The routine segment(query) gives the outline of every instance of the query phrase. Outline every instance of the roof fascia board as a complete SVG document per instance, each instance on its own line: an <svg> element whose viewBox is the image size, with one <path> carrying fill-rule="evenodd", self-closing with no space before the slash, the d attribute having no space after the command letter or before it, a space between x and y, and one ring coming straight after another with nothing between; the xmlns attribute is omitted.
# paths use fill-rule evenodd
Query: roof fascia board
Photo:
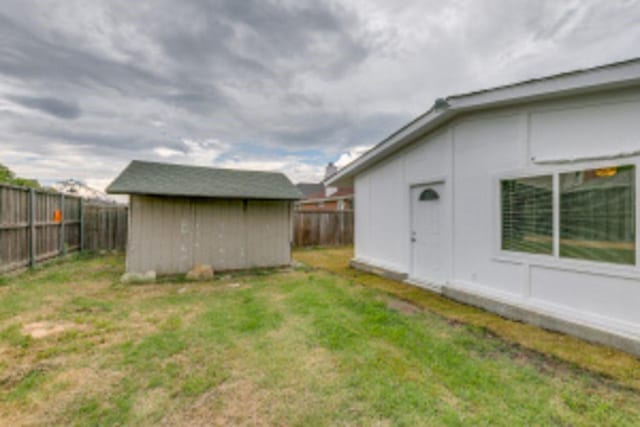
<svg viewBox="0 0 640 427"><path fill-rule="evenodd" d="M422 116L402 128L366 153L323 181L327 185L334 185L375 163L414 141L453 116L455 112L451 109L437 111L432 109Z"/></svg>
<svg viewBox="0 0 640 427"><path fill-rule="evenodd" d="M578 93L582 94L630 86L640 84L640 61L633 63L619 66L619 68L603 68L549 77L498 88L447 97L447 101L458 111L465 111L469 109L484 108L515 103L521 103L538 100L563 97Z"/></svg>
<svg viewBox="0 0 640 427"><path fill-rule="evenodd" d="M563 97L578 93L582 94L631 86L640 84L640 59L608 65L586 70L581 70L490 89L446 97L449 108L444 110L437 110L433 108L386 139L324 181L328 185L334 185L350 178L361 171L390 155L459 113L488 108Z"/></svg>

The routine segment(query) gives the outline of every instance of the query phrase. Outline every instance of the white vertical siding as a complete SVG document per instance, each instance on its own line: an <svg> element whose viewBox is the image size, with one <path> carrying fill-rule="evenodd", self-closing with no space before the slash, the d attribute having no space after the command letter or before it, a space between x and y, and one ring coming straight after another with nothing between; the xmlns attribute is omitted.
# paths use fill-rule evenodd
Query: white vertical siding
<svg viewBox="0 0 640 427"><path fill-rule="evenodd" d="M518 265L506 263L494 263L490 261L494 251L495 239L494 218L497 214L494 202L497 195L496 183L493 175L497 172L522 167L524 158L522 147L518 142L521 129L521 119L519 115L495 117L490 120L471 120L462 122L454 127L454 149L455 167L453 177L455 188L453 221L455 225L454 250L455 267L454 279L483 284L508 293L519 293L521 272Z"/></svg>
<svg viewBox="0 0 640 427"><path fill-rule="evenodd" d="M410 211L409 190L411 185L432 183L438 181L447 181L450 167L451 139L449 130L445 129L404 150L396 155L356 177L355 184L355 255L359 260L400 272L408 272L410 253L410 236L409 229ZM445 182L443 199L449 200L449 183ZM448 247L450 228L446 223L445 238ZM450 208L447 204L446 215L450 215ZM448 270L449 257L447 255L446 266Z"/></svg>

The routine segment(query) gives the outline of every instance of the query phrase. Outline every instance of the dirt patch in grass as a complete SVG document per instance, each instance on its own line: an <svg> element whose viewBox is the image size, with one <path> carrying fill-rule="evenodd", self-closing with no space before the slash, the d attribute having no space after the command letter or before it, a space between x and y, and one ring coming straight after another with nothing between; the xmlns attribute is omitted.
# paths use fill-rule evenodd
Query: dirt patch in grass
<svg viewBox="0 0 640 427"><path fill-rule="evenodd" d="M264 426L272 425L267 417L268 411L263 405L264 397L260 395L259 388L251 381L241 378L224 383L219 386L200 395L194 402L183 409L173 413L161 420L159 424L163 426L218 426L241 425Z"/></svg>
<svg viewBox="0 0 640 427"><path fill-rule="evenodd" d="M69 389L76 389L81 390L85 388L89 388L96 392L105 392L108 384L114 384L122 378L122 374L111 372L107 374L104 370L99 372L95 368L87 367L81 367L79 368L73 368L62 371L56 376L55 381L66 384Z"/></svg>
<svg viewBox="0 0 640 427"><path fill-rule="evenodd" d="M145 391L145 393L139 394L135 400L134 409L136 418L140 420L152 420L165 411L170 407L172 399L169 392L162 388L156 388ZM156 425L158 424L146 422L143 424L152 424Z"/></svg>
<svg viewBox="0 0 640 427"><path fill-rule="evenodd" d="M388 308L399 312L406 315L412 315L422 311L420 307L410 302L394 298L389 298L386 302Z"/></svg>
<svg viewBox="0 0 640 427"><path fill-rule="evenodd" d="M269 419L269 410L264 405L265 397L259 392L259 388L251 381L246 379L239 379L233 382L229 382L221 385L218 390L220 396L224 404L219 414L214 419L216 425L222 426L243 424L245 425L266 426L272 424Z"/></svg>
<svg viewBox="0 0 640 427"><path fill-rule="evenodd" d="M125 374L121 372L101 369L94 367L87 366L85 367L72 367L61 371L52 379L51 383L55 384L64 389L64 393L58 393L58 402L61 406L87 394L101 395L105 396L109 394L113 386L123 379Z"/></svg>
<svg viewBox="0 0 640 427"><path fill-rule="evenodd" d="M0 384L4 390L9 390L17 385L30 375L43 373L52 370L56 368L56 364L49 362L40 362L33 364L28 364L13 366L5 370L0 378Z"/></svg>
<svg viewBox="0 0 640 427"><path fill-rule="evenodd" d="M38 321L40 322L35 322L24 325L22 329L22 334L27 335L34 339L39 339L48 337L53 335L57 335L70 330L79 330L86 329L86 325L81 325L69 322Z"/></svg>

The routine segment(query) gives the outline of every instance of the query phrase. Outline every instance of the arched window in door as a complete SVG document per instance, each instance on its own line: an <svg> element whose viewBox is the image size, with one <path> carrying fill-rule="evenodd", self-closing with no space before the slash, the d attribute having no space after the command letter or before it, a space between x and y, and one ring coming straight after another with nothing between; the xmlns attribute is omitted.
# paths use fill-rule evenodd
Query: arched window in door
<svg viewBox="0 0 640 427"><path fill-rule="evenodd" d="M439 194L434 189L428 188L421 192L419 198L420 201L432 201L439 200Z"/></svg>

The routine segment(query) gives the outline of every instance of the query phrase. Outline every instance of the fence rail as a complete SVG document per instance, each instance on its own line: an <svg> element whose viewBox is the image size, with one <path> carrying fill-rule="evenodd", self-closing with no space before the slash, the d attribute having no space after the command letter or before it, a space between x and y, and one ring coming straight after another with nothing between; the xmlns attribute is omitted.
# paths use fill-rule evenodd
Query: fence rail
<svg viewBox="0 0 640 427"><path fill-rule="evenodd" d="M320 246L333 246L348 245L353 243L354 225L354 215L352 210L347 211L296 211L294 217L294 245L297 247Z"/></svg>
<svg viewBox="0 0 640 427"><path fill-rule="evenodd" d="M46 191L0 184L0 273L20 268L34 265L38 262L74 251L86 249L95 250L123 250L126 245L127 208L123 206L101 205L86 203L80 198Z"/></svg>

